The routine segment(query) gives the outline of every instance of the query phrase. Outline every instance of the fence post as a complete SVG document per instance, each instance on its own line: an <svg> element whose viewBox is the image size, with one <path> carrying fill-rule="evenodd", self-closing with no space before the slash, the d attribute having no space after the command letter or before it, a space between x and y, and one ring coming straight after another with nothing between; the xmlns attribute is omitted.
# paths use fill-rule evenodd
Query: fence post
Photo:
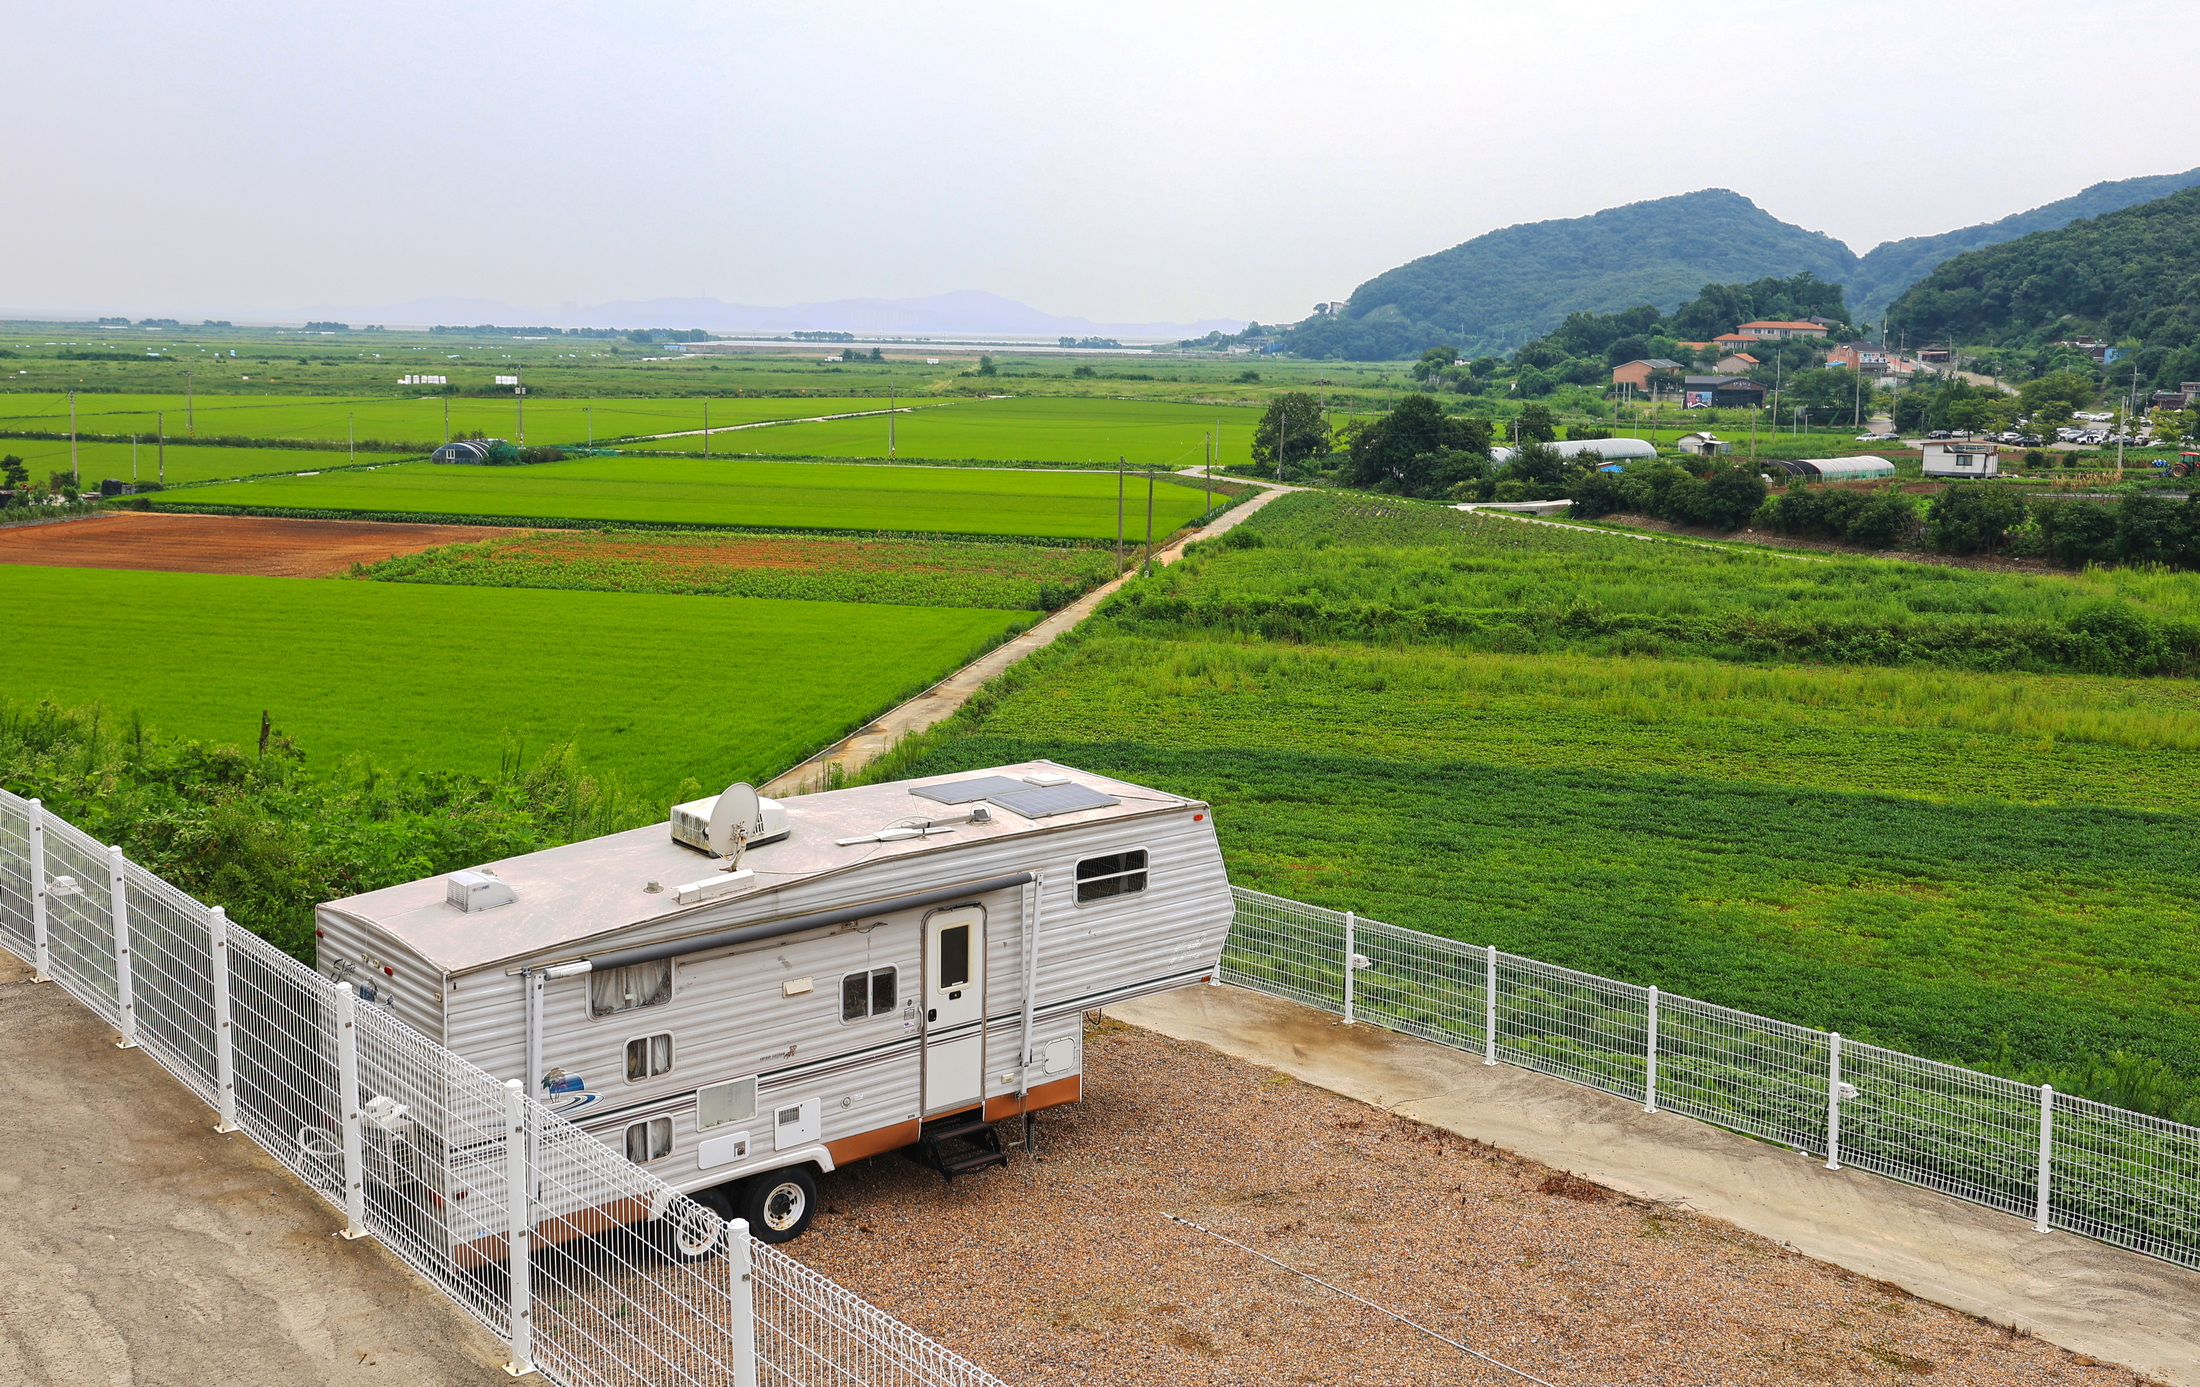
<svg viewBox="0 0 2200 1387"><path fill-rule="evenodd" d="M1356 1024L1355 1007L1355 975L1356 913L1348 910L1344 918L1343 1023L1347 1025Z"/></svg>
<svg viewBox="0 0 2200 1387"><path fill-rule="evenodd" d="M214 1011L214 1048L216 1096L218 1119L215 1129L219 1134L237 1131L229 965L229 924L223 907L215 906L209 910L209 963Z"/></svg>
<svg viewBox="0 0 2200 1387"><path fill-rule="evenodd" d="M531 1262L532 1206L528 1152L529 1137L524 1084L516 1078L505 1083L507 1236L509 1297L508 1307L510 1360L505 1367L509 1375L520 1376L536 1371L531 1356Z"/></svg>
<svg viewBox="0 0 2200 1387"><path fill-rule="evenodd" d="M735 1218L728 1223L727 1234L729 1294L732 1302L732 1387L756 1387L757 1379L753 1258L749 1225L745 1219Z"/></svg>
<svg viewBox="0 0 2200 1387"><path fill-rule="evenodd" d="M50 958L44 812L41 799L33 798L28 801L29 862L32 887L33 965L35 982L50 982Z"/></svg>
<svg viewBox="0 0 2200 1387"><path fill-rule="evenodd" d="M118 844L108 848L108 871L111 915L115 956L118 1014L121 1037L117 1048L136 1048L136 1024L123 850Z"/></svg>
<svg viewBox="0 0 2200 1387"><path fill-rule="evenodd" d="M356 1019L357 993L350 982L335 983L339 1092L342 1126L343 1199L347 1225L342 1235L349 1240L367 1236L364 1220L364 1197L362 1112L359 1094Z"/></svg>
<svg viewBox="0 0 2200 1387"><path fill-rule="evenodd" d="M1484 1064L1491 1065L1498 1064L1498 1022L1497 993L1498 971L1496 947L1492 943L1486 951L1485 990L1485 1026L1486 1032Z"/></svg>
<svg viewBox="0 0 2200 1387"><path fill-rule="evenodd" d="M1657 1111L1656 1095L1657 1089L1659 1042L1659 989L1652 985L1648 991L1646 1062L1644 1111L1651 1114Z"/></svg>
<svg viewBox="0 0 2200 1387"><path fill-rule="evenodd" d="M2055 1093L2050 1084L2042 1084L2040 1095L2040 1130L2037 1173L2035 1230L2043 1233L2050 1232L2053 1123Z"/></svg>
<svg viewBox="0 0 2200 1387"><path fill-rule="evenodd" d="M1827 1098L1827 1155L1826 1170L1837 1170L1841 1168L1839 1160L1841 1065L1841 1035L1832 1031L1829 1035L1829 1080Z"/></svg>

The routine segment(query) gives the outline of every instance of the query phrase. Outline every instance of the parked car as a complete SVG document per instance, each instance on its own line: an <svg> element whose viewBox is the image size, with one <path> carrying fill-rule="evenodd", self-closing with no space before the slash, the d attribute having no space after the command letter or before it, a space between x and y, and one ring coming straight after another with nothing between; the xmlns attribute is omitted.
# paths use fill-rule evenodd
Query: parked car
<svg viewBox="0 0 2200 1387"><path fill-rule="evenodd" d="M1864 442L1900 442L1900 434L1889 432L1887 433L1868 433L1857 436L1855 441Z"/></svg>

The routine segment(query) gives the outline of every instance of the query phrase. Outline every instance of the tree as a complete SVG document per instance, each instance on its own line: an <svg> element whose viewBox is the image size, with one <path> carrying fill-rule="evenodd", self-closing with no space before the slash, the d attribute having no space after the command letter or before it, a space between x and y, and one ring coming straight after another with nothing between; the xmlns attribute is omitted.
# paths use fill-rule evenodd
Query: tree
<svg viewBox="0 0 2200 1387"><path fill-rule="evenodd" d="M1411 371L1415 378L1424 382L1430 381L1459 360L1459 354L1456 347L1441 345L1426 349Z"/></svg>
<svg viewBox="0 0 2200 1387"><path fill-rule="evenodd" d="M0 458L0 484L10 489L21 489L27 486L29 481L29 471L24 459L17 455L9 454Z"/></svg>
<svg viewBox="0 0 2200 1387"><path fill-rule="evenodd" d="M2019 387L2018 397L2025 411L2041 422L2051 418L2057 426L2068 421L2074 413L2091 409L2099 394L2098 386L2091 377L2073 372L2058 371L2026 382Z"/></svg>
<svg viewBox="0 0 2200 1387"><path fill-rule="evenodd" d="M1750 466L1737 464L1716 471L1704 481L1703 491L1697 501L1697 510L1703 522L1724 529L1735 529L1746 523L1767 497L1767 488L1761 477Z"/></svg>
<svg viewBox="0 0 2200 1387"><path fill-rule="evenodd" d="M1517 420L1516 439L1522 443L1548 443L1556 441L1557 433L1555 417L1549 407L1538 405L1528 405L1523 408Z"/></svg>
<svg viewBox="0 0 2200 1387"><path fill-rule="evenodd" d="M1390 413L1373 422L1352 428L1348 435L1347 480L1356 485L1413 495L1430 495L1440 476L1451 476L1457 467L1441 455L1462 452L1487 456L1490 440L1490 422L1477 416L1446 416L1431 395L1406 395Z"/></svg>
<svg viewBox="0 0 2200 1387"><path fill-rule="evenodd" d="M1273 397L1256 426L1251 449L1254 460L1265 467L1274 467L1280 456L1286 463L1305 465L1318 458L1325 458L1332 450L1332 436L1323 421L1319 402L1312 393L1292 390Z"/></svg>
<svg viewBox="0 0 2200 1387"><path fill-rule="evenodd" d="M1938 551L1957 554L1972 554L1998 550L2005 546L2010 531L2024 523L2026 506L2020 494L2005 486L1983 483L1952 485L1935 497L1928 509L1925 522L1927 541Z"/></svg>

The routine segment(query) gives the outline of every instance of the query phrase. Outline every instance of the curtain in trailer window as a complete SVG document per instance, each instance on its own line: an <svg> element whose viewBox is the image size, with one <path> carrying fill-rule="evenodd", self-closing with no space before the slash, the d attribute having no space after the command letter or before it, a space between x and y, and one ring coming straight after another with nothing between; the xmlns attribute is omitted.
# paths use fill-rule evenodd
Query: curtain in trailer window
<svg viewBox="0 0 2200 1387"><path fill-rule="evenodd" d="M590 973L590 998L591 1014L601 1016L638 1008L665 1004L669 1001L672 987L672 960L664 959Z"/></svg>

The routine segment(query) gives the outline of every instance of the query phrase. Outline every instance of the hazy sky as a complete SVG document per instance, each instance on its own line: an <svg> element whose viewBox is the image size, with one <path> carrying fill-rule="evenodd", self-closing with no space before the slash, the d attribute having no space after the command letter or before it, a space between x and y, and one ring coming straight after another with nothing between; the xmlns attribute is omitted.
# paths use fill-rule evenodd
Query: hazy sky
<svg viewBox="0 0 2200 1387"><path fill-rule="evenodd" d="M1236 315L1290 321L1382 269L1496 227L1711 186L1733 187L1772 213L1855 245L1989 220L2105 180L2200 165L2188 62L2200 42L2200 4L2065 0L1664 3L1450 3L741 4L459 0L233 4L76 0L24 7L7 23L0 306L179 312L220 305L384 304L427 295L481 296L526 306L699 294L756 304L983 289L1105 322Z"/></svg>

